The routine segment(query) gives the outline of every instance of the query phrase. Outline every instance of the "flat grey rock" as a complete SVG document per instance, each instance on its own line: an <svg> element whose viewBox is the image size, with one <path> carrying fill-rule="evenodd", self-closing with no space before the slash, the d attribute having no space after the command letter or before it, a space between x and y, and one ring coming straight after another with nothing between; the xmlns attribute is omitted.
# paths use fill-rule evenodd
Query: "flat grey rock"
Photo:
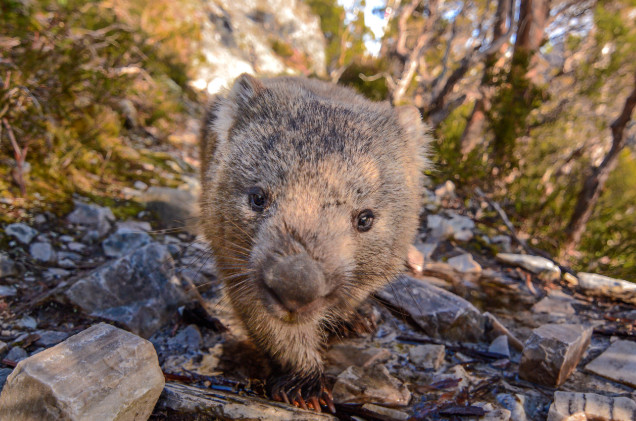
<svg viewBox="0 0 636 421"><path fill-rule="evenodd" d="M86 330L49 349L40 352L20 362L9 376L0 396L0 419L16 421L37 420L45 421L62 420L147 420L164 386L164 380L154 348L150 342L115 327L102 323Z"/></svg>
<svg viewBox="0 0 636 421"><path fill-rule="evenodd" d="M65 332L55 331L37 331L36 333L41 337L34 343L38 346L45 347L49 347L57 344L65 340L69 337L69 333Z"/></svg>
<svg viewBox="0 0 636 421"><path fill-rule="evenodd" d="M68 222L75 224L87 229L96 231L96 236L104 236L111 228L111 223L115 221L115 218L112 212L109 208L75 201L75 208L67 217Z"/></svg>
<svg viewBox="0 0 636 421"><path fill-rule="evenodd" d="M23 348L19 347L12 347L9 351L5 356L4 359L6 359L10 361L18 362L28 357L28 353Z"/></svg>
<svg viewBox="0 0 636 421"><path fill-rule="evenodd" d="M519 376L523 379L548 386L560 386L575 369L585 351L589 345L592 333L592 327L570 324L547 324L533 330L531 335L525 343L519 367Z"/></svg>
<svg viewBox="0 0 636 421"><path fill-rule="evenodd" d="M30 243L39 233L38 231L27 225L23 223L14 223L5 227L5 232L6 234L15 238L21 243L26 245Z"/></svg>
<svg viewBox="0 0 636 421"><path fill-rule="evenodd" d="M140 231L134 231L128 228L118 229L118 230L103 241L102 245L105 255L109 257L119 257L130 253L152 242L152 238L147 233Z"/></svg>
<svg viewBox="0 0 636 421"><path fill-rule="evenodd" d="M29 250L32 257L37 261L43 263L54 263L57 259L57 255L55 250L51 244L47 242L35 242L30 245Z"/></svg>
<svg viewBox="0 0 636 421"><path fill-rule="evenodd" d="M447 260L447 263L457 271L461 273L467 273L476 274L481 273L482 269L480 265L473 259L472 255L468 253L466 253L453 257Z"/></svg>
<svg viewBox="0 0 636 421"><path fill-rule="evenodd" d="M470 303L462 298L443 289L432 285L422 280L406 276L399 276L396 280L377 293L380 298L407 312L424 332L430 337L456 341L477 341L481 339L484 332L484 319L479 311Z"/></svg>
<svg viewBox="0 0 636 421"><path fill-rule="evenodd" d="M492 341L488 349L489 352L503 355L504 356L510 358L510 352L508 342L508 337L505 335L500 335Z"/></svg>
<svg viewBox="0 0 636 421"><path fill-rule="evenodd" d="M636 420L636 402L630 399L623 397L612 397L604 396L592 393L585 393L565 392L557 391L554 395L554 400L550 407L548 415L547 421L583 421L587 420L594 421L632 421Z"/></svg>
<svg viewBox="0 0 636 421"><path fill-rule="evenodd" d="M151 243L128 255L100 267L71 286L65 293L70 301L92 315L119 322L135 333L147 338L172 316L178 307L186 301L186 296L175 273L174 261L165 246L157 243Z"/></svg>
<svg viewBox="0 0 636 421"><path fill-rule="evenodd" d="M609 348L598 357L586 365L585 369L601 376L636 388L636 342L624 340L618 340L612 344Z"/></svg>

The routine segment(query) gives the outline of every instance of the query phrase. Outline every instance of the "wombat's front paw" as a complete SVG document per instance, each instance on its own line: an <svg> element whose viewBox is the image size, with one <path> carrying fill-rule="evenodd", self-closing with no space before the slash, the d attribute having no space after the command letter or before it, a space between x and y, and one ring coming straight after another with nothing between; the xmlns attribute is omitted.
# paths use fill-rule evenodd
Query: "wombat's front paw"
<svg viewBox="0 0 636 421"><path fill-rule="evenodd" d="M267 382L269 394L274 400L294 405L304 409L311 409L321 413L321 405L326 406L332 413L336 413L331 392L325 386L322 374L311 374L306 376L294 374L283 374L281 375L274 375L269 378Z"/></svg>

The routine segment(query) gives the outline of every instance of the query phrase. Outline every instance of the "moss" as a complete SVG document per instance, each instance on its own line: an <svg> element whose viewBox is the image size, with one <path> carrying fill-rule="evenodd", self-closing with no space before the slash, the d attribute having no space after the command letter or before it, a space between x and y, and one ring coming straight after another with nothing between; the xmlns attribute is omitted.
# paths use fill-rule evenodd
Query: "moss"
<svg viewBox="0 0 636 421"><path fill-rule="evenodd" d="M294 53L294 49L289 43L276 39L269 41L273 51L278 55L284 58L291 58Z"/></svg>

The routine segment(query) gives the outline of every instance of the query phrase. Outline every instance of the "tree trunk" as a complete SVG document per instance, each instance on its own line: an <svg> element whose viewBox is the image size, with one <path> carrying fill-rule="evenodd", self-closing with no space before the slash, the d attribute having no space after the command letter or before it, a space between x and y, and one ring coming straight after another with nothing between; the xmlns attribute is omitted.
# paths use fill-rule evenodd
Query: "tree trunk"
<svg viewBox="0 0 636 421"><path fill-rule="evenodd" d="M616 166L618 157L626 142L624 134L625 127L631 119L631 115L636 105L636 74L634 80L634 87L631 93L626 100L621 113L617 119L611 124L612 136L612 146L600 165L592 170L585 180L570 220L566 229L567 239L563 247L563 257L567 258L579 243L587 223L590 218L602 191L611 172Z"/></svg>

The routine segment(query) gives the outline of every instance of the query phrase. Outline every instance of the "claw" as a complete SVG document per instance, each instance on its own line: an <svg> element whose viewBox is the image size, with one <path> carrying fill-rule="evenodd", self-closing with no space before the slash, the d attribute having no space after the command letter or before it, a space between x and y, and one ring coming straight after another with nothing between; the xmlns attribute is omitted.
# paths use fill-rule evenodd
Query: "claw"
<svg viewBox="0 0 636 421"><path fill-rule="evenodd" d="M301 408L305 410L308 410L306 403L300 394L299 392L296 399L297 399L298 404L299 403Z"/></svg>
<svg viewBox="0 0 636 421"><path fill-rule="evenodd" d="M285 404L290 404L290 402L286 393L284 391L282 392L281 393L283 400L283 402L287 403Z"/></svg>
<svg viewBox="0 0 636 421"><path fill-rule="evenodd" d="M321 407L317 397L314 396L309 399L311 406L313 410L319 413L321 412Z"/></svg>
<svg viewBox="0 0 636 421"><path fill-rule="evenodd" d="M322 395L326 405L329 409L332 414L335 414L336 412L335 406L333 401L333 397L331 393L332 392L325 388L323 388L322 393Z"/></svg>

